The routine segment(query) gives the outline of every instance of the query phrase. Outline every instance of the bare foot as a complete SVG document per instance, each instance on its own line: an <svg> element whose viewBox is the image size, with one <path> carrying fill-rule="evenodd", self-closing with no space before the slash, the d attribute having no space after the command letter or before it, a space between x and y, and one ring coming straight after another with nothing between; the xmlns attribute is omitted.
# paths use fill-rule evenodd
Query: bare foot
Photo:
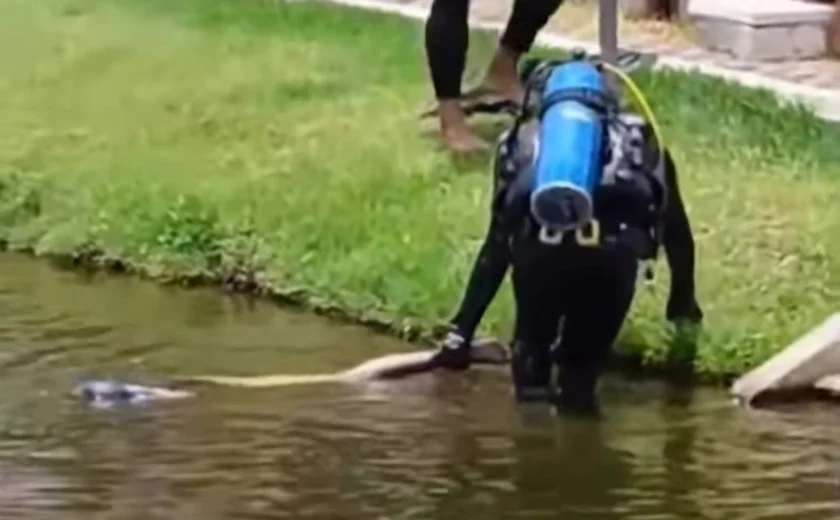
<svg viewBox="0 0 840 520"><path fill-rule="evenodd" d="M438 109L438 114L440 123L441 135L444 145L452 151L459 153L471 153L489 150L489 144L478 136L476 136L468 126L466 117L460 105L460 100L456 99L452 100L441 100Z"/></svg>
<svg viewBox="0 0 840 520"><path fill-rule="evenodd" d="M520 55L500 46L497 50L489 66L484 79L479 87L474 91L479 92L492 93L520 104L524 95L523 88L519 80L517 67Z"/></svg>
<svg viewBox="0 0 840 520"><path fill-rule="evenodd" d="M442 131L442 138L445 146L452 151L458 153L467 154L483 152L489 150L489 144L484 140L474 134L469 129L451 128L446 130Z"/></svg>

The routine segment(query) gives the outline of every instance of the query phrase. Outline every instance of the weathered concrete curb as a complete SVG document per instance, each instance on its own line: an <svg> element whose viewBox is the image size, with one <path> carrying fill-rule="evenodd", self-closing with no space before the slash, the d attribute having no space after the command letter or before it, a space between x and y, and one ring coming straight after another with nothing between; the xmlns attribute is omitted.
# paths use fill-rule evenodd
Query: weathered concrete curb
<svg viewBox="0 0 840 520"><path fill-rule="evenodd" d="M794 392L811 389L829 390L836 378L827 377L840 373L840 312L828 317L824 322L801 337L782 351L735 381L731 387L731 393L744 405L748 405L756 398L766 393Z"/></svg>
<svg viewBox="0 0 840 520"><path fill-rule="evenodd" d="M661 54L652 68L657 69L662 68L683 71L692 71L711 76L717 77L749 87L767 89L775 93L780 99L790 102L798 102L812 109L817 116L826 120L840 122L840 92L803 85L776 79L752 72L734 70L706 63L697 62ZM395 14L409 18L422 20L428 16L428 7L402 4L395 0L323 0L332 3ZM566 38L544 32L537 37L537 44L542 46L565 49L582 48L589 52L597 52L599 48L596 43ZM473 27L485 30L501 31L505 28L502 23L482 21L470 21Z"/></svg>
<svg viewBox="0 0 840 520"><path fill-rule="evenodd" d="M813 385L816 389L830 394L834 396L840 396L840 374L834 374L820 379Z"/></svg>
<svg viewBox="0 0 840 520"><path fill-rule="evenodd" d="M705 47L737 56L739 59L751 61L771 61L822 57L826 54L825 35L826 27L835 9L834 5L790 0L693 0L688 12Z"/></svg>

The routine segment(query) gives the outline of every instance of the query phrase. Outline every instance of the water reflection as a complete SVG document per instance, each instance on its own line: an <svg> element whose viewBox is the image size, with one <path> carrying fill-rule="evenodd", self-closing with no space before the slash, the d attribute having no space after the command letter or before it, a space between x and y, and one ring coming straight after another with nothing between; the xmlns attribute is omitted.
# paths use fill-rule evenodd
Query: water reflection
<svg viewBox="0 0 840 520"><path fill-rule="evenodd" d="M86 410L66 394L79 378L114 376L145 382L195 372L263 373L268 371L321 372L349 366L366 357L406 347L353 327L328 326L322 321L244 299L221 298L213 291L175 291L123 279L81 278L51 270L40 264L4 256L0 261L0 334L0 367L0 518L29 520L220 519L462 519L467 518L662 519L711 518L820 520L836 516L838 497L836 446L840 436L840 414L826 405L748 413L731 408L724 392L610 378L604 386L604 420L555 418L546 411L519 409L512 404L505 370L487 368L463 374L436 374L360 389L328 385L266 389L201 388L199 398L116 412Z"/></svg>
<svg viewBox="0 0 840 520"><path fill-rule="evenodd" d="M662 420L667 430L662 452L665 469L663 509L670 512L674 518L703 518L702 512L690 490L706 488L709 484L697 470L697 461L694 452L697 435L697 423L690 420L692 407L695 397L693 388L668 384L662 404Z"/></svg>

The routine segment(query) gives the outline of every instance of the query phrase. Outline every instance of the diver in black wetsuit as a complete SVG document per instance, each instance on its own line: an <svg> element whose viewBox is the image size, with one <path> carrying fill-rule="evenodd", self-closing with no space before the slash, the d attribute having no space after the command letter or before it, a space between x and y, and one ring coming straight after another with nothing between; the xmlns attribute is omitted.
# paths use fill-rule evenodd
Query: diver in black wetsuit
<svg viewBox="0 0 840 520"><path fill-rule="evenodd" d="M470 341L511 265L516 315L512 346L512 372L515 394L519 401L552 399L550 384L552 365L558 365L557 386L560 391L556 404L570 410L590 411L598 409L595 396L597 381L634 298L639 262L654 258L660 242L664 246L672 278L666 313L667 320L699 323L704 317L695 297L693 236L678 187L676 167L667 149L661 154L649 124L638 126L641 137L640 152L644 160L632 177L634 183L620 192L606 186L595 192L594 211L600 225L602 243L597 247L584 247L565 237L559 245L547 245L538 239L539 230L528 204L533 149L527 149L538 121L510 131L519 133L517 150L509 150L509 134L500 139L494 168L493 197L489 230L472 270L461 305L450 323L450 330L435 360L445 368L460 370L468 368ZM613 153L612 164L605 166L605 173L627 164L624 155ZM628 141L621 124L612 126L613 144ZM651 172L658 170L659 180ZM652 204L658 209L651 214Z"/></svg>

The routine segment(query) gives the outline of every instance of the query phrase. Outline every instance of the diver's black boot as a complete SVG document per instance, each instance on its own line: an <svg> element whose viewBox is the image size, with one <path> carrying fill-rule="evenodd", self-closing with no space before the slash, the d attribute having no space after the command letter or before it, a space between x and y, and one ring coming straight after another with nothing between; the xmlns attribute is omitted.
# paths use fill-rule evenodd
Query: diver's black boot
<svg viewBox="0 0 840 520"><path fill-rule="evenodd" d="M578 373L574 373L574 369L566 371L559 367L557 381L558 394L553 398L553 402L560 414L596 418L602 416L596 390L597 384L597 377L591 377Z"/></svg>
<svg viewBox="0 0 840 520"><path fill-rule="evenodd" d="M521 343L514 343L511 359L511 371L514 389L515 397L518 402L529 402L550 401L553 396L553 390L550 386L551 370L551 364L549 359L540 359Z"/></svg>
<svg viewBox="0 0 840 520"><path fill-rule="evenodd" d="M471 343L459 333L455 327L452 327L442 342L438 351L433 357L431 361L433 366L457 371L462 371L468 369L471 363Z"/></svg>

